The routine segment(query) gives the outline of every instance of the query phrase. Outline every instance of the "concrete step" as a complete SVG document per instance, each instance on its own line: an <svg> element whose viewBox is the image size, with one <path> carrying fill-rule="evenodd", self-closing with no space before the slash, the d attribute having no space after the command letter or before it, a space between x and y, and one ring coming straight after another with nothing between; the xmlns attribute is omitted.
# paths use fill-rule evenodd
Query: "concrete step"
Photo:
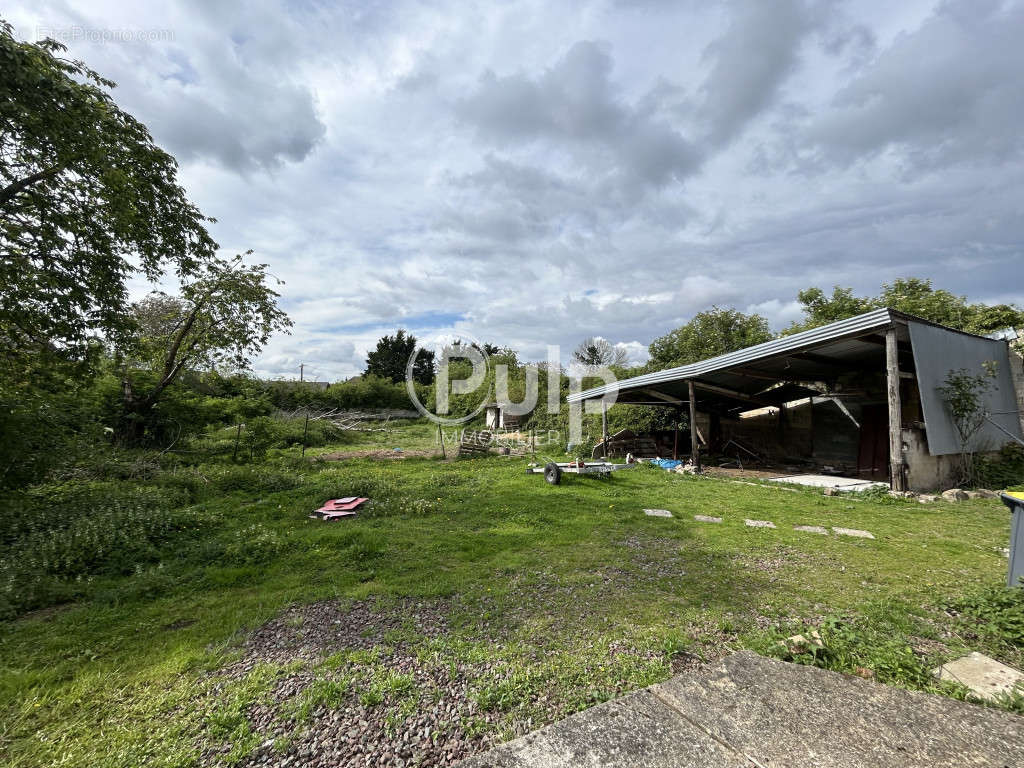
<svg viewBox="0 0 1024 768"><path fill-rule="evenodd" d="M635 768L862 768L885 766L920 768L975 766L1024 767L1024 717L931 694L907 691L820 669L791 664L742 651L700 672L679 675L665 682L590 709L458 764L460 768L592 768L616 766Z"/></svg>

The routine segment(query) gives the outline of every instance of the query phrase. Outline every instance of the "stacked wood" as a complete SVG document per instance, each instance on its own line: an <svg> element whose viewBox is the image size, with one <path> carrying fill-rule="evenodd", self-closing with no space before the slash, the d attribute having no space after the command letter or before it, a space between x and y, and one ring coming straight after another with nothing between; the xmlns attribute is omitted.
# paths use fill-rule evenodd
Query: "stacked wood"
<svg viewBox="0 0 1024 768"><path fill-rule="evenodd" d="M486 455L494 445L494 436L490 431L482 430L478 431L468 430L464 430L460 442L457 456Z"/></svg>
<svg viewBox="0 0 1024 768"><path fill-rule="evenodd" d="M607 447L601 441L593 449L592 458L597 458L601 456L612 457L623 457L629 453L638 458L651 458L660 456L658 444L653 437L637 435L632 430L624 429L609 437Z"/></svg>

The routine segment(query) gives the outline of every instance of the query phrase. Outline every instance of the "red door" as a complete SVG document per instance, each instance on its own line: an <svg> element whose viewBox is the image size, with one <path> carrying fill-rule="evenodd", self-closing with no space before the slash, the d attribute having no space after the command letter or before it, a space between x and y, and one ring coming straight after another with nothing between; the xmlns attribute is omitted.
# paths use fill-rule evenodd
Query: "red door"
<svg viewBox="0 0 1024 768"><path fill-rule="evenodd" d="M865 479L884 481L889 478L888 422L887 406L880 404L863 406L861 416L861 425L858 458L858 476Z"/></svg>

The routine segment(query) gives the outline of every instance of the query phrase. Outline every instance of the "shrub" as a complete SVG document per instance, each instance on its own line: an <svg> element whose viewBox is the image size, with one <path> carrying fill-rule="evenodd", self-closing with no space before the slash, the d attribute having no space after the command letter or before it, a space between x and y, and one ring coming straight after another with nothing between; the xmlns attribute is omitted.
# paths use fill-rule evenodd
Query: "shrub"
<svg viewBox="0 0 1024 768"><path fill-rule="evenodd" d="M946 609L965 624L969 632L980 638L999 644L1004 644L1018 647L1024 645L1024 588L1010 588L999 585L981 588L949 604Z"/></svg>
<svg viewBox="0 0 1024 768"><path fill-rule="evenodd" d="M197 510L173 508L183 499L160 488L123 486L110 483L87 483L36 487L5 504L5 535L0 554L0 616L9 616L71 597L81 592L84 582L94 575L132 573L143 564L159 561L162 547L184 532L195 530L206 521Z"/></svg>
<svg viewBox="0 0 1024 768"><path fill-rule="evenodd" d="M994 458L979 456L976 461L977 475L981 486L987 488L1007 488L1024 484L1024 446L1013 443L1004 446Z"/></svg>

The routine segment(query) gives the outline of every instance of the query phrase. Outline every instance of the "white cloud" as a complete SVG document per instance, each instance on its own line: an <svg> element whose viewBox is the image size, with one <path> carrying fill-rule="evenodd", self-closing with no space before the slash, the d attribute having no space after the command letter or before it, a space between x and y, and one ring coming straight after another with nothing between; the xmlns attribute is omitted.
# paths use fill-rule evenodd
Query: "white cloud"
<svg viewBox="0 0 1024 768"><path fill-rule="evenodd" d="M401 326L422 335L447 324L542 360L548 343L560 344L565 359L580 339L599 334L641 359L646 343L714 304L761 312L778 328L799 317L795 292L810 285L849 285L862 294L876 292L881 282L912 273L975 299L1024 302L1024 170L1019 129L1024 107L1017 74L1023 66L1024 3L957 0L909 4L800 2L707 4L584 2L330 4L246 3L239 7L181 0L145 6L75 0L35 3L19 0L4 12L27 37L36 28L170 30L171 39L140 42L69 41L72 54L121 84L114 96L181 160L181 179L202 211L219 219L212 233L229 252L251 249L284 281L282 304L296 322L293 335L275 338L255 367L274 376L294 375L300 362L330 380L357 373L376 338Z"/></svg>

